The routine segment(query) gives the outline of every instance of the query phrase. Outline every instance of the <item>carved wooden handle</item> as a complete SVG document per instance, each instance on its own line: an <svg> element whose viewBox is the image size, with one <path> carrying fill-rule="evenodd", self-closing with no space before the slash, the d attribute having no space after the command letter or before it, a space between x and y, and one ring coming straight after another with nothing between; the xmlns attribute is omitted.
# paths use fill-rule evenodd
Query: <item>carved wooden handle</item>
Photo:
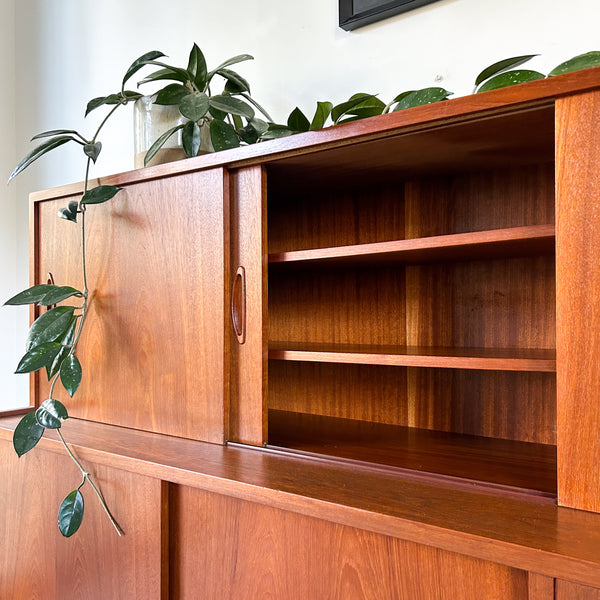
<svg viewBox="0 0 600 600"><path fill-rule="evenodd" d="M240 266L237 271L232 284L231 301L231 317L234 331L238 341L241 345L245 342L246 330L246 285L245 270L243 266Z"/></svg>

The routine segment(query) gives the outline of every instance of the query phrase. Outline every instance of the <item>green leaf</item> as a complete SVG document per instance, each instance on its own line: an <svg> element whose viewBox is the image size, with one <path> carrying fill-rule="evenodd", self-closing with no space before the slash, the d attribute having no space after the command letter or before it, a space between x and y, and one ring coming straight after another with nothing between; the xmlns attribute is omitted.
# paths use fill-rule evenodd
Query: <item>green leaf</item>
<svg viewBox="0 0 600 600"><path fill-rule="evenodd" d="M74 307L70 306L59 306L44 313L34 321L29 331L26 348L28 351L39 345L49 342L53 342L61 338L69 326L74 313Z"/></svg>
<svg viewBox="0 0 600 600"><path fill-rule="evenodd" d="M195 42L189 56L188 67L187 71L190 73L192 80L199 91L204 91L208 82L208 77L206 61L202 52Z"/></svg>
<svg viewBox="0 0 600 600"><path fill-rule="evenodd" d="M70 141L74 141L73 136L58 136L48 140L35 148L22 159L9 176L8 181L9 182L17 175L20 173L36 160L48 152Z"/></svg>
<svg viewBox="0 0 600 600"><path fill-rule="evenodd" d="M172 80L184 83L188 82L190 80L189 75L187 72L182 73L182 72L173 68L167 67L166 68L160 69L150 74L140 81L138 82L138 86L149 82L163 80Z"/></svg>
<svg viewBox="0 0 600 600"><path fill-rule="evenodd" d="M154 104L161 105L176 105L186 96L190 94L189 90L184 86L178 83L174 83L168 85L160 90L157 94Z"/></svg>
<svg viewBox="0 0 600 600"><path fill-rule="evenodd" d="M120 94L111 94L104 97L98 97L91 100L87 103L85 115L87 117L88 114L97 108L105 104L112 105L119 104L124 100Z"/></svg>
<svg viewBox="0 0 600 600"><path fill-rule="evenodd" d="M349 100L336 106L332 108L331 115L332 121L336 124L342 116L346 114L350 110L356 106L369 99L375 96L371 94L364 94L362 93L353 95Z"/></svg>
<svg viewBox="0 0 600 600"><path fill-rule="evenodd" d="M187 157L193 157L197 155L200 148L201 140L201 129L195 121L188 121L184 126L182 132L182 144Z"/></svg>
<svg viewBox="0 0 600 600"><path fill-rule="evenodd" d="M204 92L194 94L189 94L183 97L179 103L179 110L183 116L193 121L198 121L204 117L207 113L209 108L209 98Z"/></svg>
<svg viewBox="0 0 600 600"><path fill-rule="evenodd" d="M44 432L44 428L38 424L35 411L32 411L24 416L20 421L14 431L13 436L13 446L19 458L36 446Z"/></svg>
<svg viewBox="0 0 600 600"><path fill-rule="evenodd" d="M86 142L85 138L75 130L59 129L51 130L40 133L32 137L31 141L48 137L59 135L74 135L80 138L84 142Z"/></svg>
<svg viewBox="0 0 600 600"><path fill-rule="evenodd" d="M267 140L276 139L289 136L295 133L287 127L288 126L272 123L268 125L269 127L268 131L261 135L261 140Z"/></svg>
<svg viewBox="0 0 600 600"><path fill-rule="evenodd" d="M331 113L333 107L332 103L327 101L323 102L318 101L317 104L317 108L309 127L310 131L321 129L323 128L327 119Z"/></svg>
<svg viewBox="0 0 600 600"><path fill-rule="evenodd" d="M61 381L65 389L71 397L75 394L80 384L82 377L82 370L80 362L75 355L69 355L62 363L60 370L60 375Z"/></svg>
<svg viewBox="0 0 600 600"><path fill-rule="evenodd" d="M545 75L537 71L523 70L515 70L502 73L488 80L477 89L477 93L483 92L518 84L545 78Z"/></svg>
<svg viewBox="0 0 600 600"><path fill-rule="evenodd" d="M532 55L526 55L508 58L497 62L485 68L477 77L475 83L475 87L479 86L484 81L491 77L507 70L512 69L523 64L538 55L534 54Z"/></svg>
<svg viewBox="0 0 600 600"><path fill-rule="evenodd" d="M220 64L217 68L210 72L209 77L210 79L216 73L226 67L242 62L249 60L253 60L253 56L246 54L240 54L242 55L237 55L231 58Z"/></svg>
<svg viewBox="0 0 600 600"><path fill-rule="evenodd" d="M69 286L50 286L53 288L39 300L39 304L43 306L49 306L60 302L72 296L82 297L83 295L81 291Z"/></svg>
<svg viewBox="0 0 600 600"><path fill-rule="evenodd" d="M288 128L295 132L305 132L309 130L310 124L307 118L301 110L297 106L291 113L288 118L287 123Z"/></svg>
<svg viewBox="0 0 600 600"><path fill-rule="evenodd" d="M78 318L73 315L72 321L61 341L61 348L51 365L46 365L46 370L48 381L58 372L63 361L69 353L74 340L75 332Z"/></svg>
<svg viewBox="0 0 600 600"><path fill-rule="evenodd" d="M239 94L243 92L250 92L250 87L248 81L244 78L235 72L227 69L221 69L216 72L227 80L225 88L225 92L231 94Z"/></svg>
<svg viewBox="0 0 600 600"><path fill-rule="evenodd" d="M86 155L91 158L94 163L95 163L102 149L102 145L99 141L92 144L84 144L83 150Z"/></svg>
<svg viewBox="0 0 600 600"><path fill-rule="evenodd" d="M374 96L349 109L346 113L346 115L352 115L358 118L365 118L382 114L386 104Z"/></svg>
<svg viewBox="0 0 600 600"><path fill-rule="evenodd" d="M38 345L34 347L25 354L20 361L15 373L20 374L33 372L46 366L51 365L61 348L61 344L54 342L49 342Z"/></svg>
<svg viewBox="0 0 600 600"><path fill-rule="evenodd" d="M266 118L269 122L273 122L272 118L261 105L257 102L249 95L245 93L242 93L241 96L247 101L260 111Z"/></svg>
<svg viewBox="0 0 600 600"><path fill-rule="evenodd" d="M59 208L58 213L57 213L59 217L76 223L77 221L77 211L73 211L70 207L64 207L60 209Z"/></svg>
<svg viewBox="0 0 600 600"><path fill-rule="evenodd" d="M170 129L161 135L152 145L148 150L144 158L144 165L147 165L160 149L173 134L185 126L181 124Z"/></svg>
<svg viewBox="0 0 600 600"><path fill-rule="evenodd" d="M52 289L57 286L47 284L40 284L29 288L15 295L5 302L5 305L20 305L33 304L38 302Z"/></svg>
<svg viewBox="0 0 600 600"><path fill-rule="evenodd" d="M131 77L134 74L150 62L167 55L159 51L151 51L144 54L135 60L130 66L127 70L122 82L123 88L125 84Z"/></svg>
<svg viewBox="0 0 600 600"><path fill-rule="evenodd" d="M430 87L408 93L402 97L394 109L394 112L405 109L432 103L435 103L447 99L450 94L452 93L440 87Z"/></svg>
<svg viewBox="0 0 600 600"><path fill-rule="evenodd" d="M215 119L210 122L210 132L212 144L215 151L219 151L239 147L240 143L235 131L227 122Z"/></svg>
<svg viewBox="0 0 600 600"><path fill-rule="evenodd" d="M240 99L227 95L218 95L210 98L210 106L220 111L245 117L248 119L254 118L255 114L254 110L250 106Z"/></svg>
<svg viewBox="0 0 600 600"><path fill-rule="evenodd" d="M113 198L122 188L117 186L106 185L98 186L87 192L82 196L81 203L86 205L103 203Z"/></svg>
<svg viewBox="0 0 600 600"><path fill-rule="evenodd" d="M69 537L76 533L82 522L84 511L84 501L82 493L77 489L67 495L59 507L58 520L58 524L61 534L65 537Z"/></svg>
<svg viewBox="0 0 600 600"><path fill-rule="evenodd" d="M587 53L578 55L560 64L551 71L548 76L554 76L580 70L593 67L600 66L600 51L592 51Z"/></svg>
<svg viewBox="0 0 600 600"><path fill-rule="evenodd" d="M62 422L68 418L68 414L64 405L57 400L51 398L44 401L37 409L35 413L38 424L44 427L52 429L58 429L62 426Z"/></svg>

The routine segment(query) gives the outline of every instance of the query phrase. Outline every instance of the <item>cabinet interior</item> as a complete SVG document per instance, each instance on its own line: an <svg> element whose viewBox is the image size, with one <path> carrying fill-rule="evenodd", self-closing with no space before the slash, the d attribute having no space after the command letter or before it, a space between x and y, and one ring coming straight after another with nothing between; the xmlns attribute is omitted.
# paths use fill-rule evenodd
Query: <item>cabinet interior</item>
<svg viewBox="0 0 600 600"><path fill-rule="evenodd" d="M556 496L556 330L554 202L554 106L544 106L476 121L434 126L397 136L273 162L267 169L269 362L268 367L268 446L363 464L551 496Z"/></svg>

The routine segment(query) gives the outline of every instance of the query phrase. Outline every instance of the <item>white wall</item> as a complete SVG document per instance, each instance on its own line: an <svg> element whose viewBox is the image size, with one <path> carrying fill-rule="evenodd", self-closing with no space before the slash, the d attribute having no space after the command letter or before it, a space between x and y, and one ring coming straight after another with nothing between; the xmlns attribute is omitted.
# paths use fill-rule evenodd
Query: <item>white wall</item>
<svg viewBox="0 0 600 600"><path fill-rule="evenodd" d="M17 155L22 156L30 147L26 140L41 130L64 127L93 131L99 112L83 120L83 110L88 99L117 90L125 68L135 57L151 49L163 50L175 64L185 64L190 47L195 40L204 51L210 66L241 52L253 54L256 60L238 67L253 85L253 94L280 121L297 105L311 113L317 100L340 102L356 91L379 93L385 102L401 91L438 84L460 95L469 94L478 71L496 60L522 54L541 53L530 65L544 73L566 58L600 47L597 35L600 6L597 0L445 0L352 32L345 32L337 26L337 0L223 0L209 3L198 0L27 0L4 1L3 15L10 15L11 7L16 7L16 117ZM27 192L82 179L84 164L78 148L61 150L29 169L18 180L17 240L10 241L5 217L2 221L3 244L9 248L3 256L0 282L14 280L13 268L16 263L20 280L27 263ZM130 106L106 130L101 139L105 147L94 176L133 168ZM14 146L10 135L0 138L4 154L12 155ZM0 389L4 389L13 376L4 368L0 373ZM1 81L11 80L11 70ZM2 31L9 30L2 19Z"/></svg>
<svg viewBox="0 0 600 600"><path fill-rule="evenodd" d="M20 289L28 285L28 264L27 253L20 252L18 236L25 237L27 221L19 219L16 188L5 186L6 178L14 166L17 156L16 152L15 95L15 19L14 2L5 0L0 0L0 82L2 82L0 90L0 217L0 304ZM26 308L1 307L0 315L0 407L11 408L28 404L28 378L13 376L16 365L15 358L19 356L24 345L23 333L26 329L28 313Z"/></svg>

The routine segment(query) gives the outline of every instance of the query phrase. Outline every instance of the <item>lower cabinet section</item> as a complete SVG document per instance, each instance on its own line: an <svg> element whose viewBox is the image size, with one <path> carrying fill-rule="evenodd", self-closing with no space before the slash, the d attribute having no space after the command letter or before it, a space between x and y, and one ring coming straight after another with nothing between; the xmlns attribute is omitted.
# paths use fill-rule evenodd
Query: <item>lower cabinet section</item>
<svg viewBox="0 0 600 600"><path fill-rule="evenodd" d="M600 589L590 587L569 582L560 580L556 580L556 600L600 600Z"/></svg>
<svg viewBox="0 0 600 600"><path fill-rule="evenodd" d="M80 473L57 444L42 444L19 460L6 436L0 443L0 600L421 600L600 600L600 590L445 550L294 512L292 503L289 511L252 501L252 486L244 489L244 499L194 487L169 483L150 475L91 463L89 467L125 535L118 538L91 489L85 489L85 517L80 530L67 540L59 534L56 514L61 500L80 483ZM225 489L232 481L218 476ZM81 451L84 464L87 452Z"/></svg>
<svg viewBox="0 0 600 600"><path fill-rule="evenodd" d="M172 487L169 499L170 511L171 599L250 600L526 600L528 596L528 577L526 572L408 542L249 502L190 488Z"/></svg>
<svg viewBox="0 0 600 600"><path fill-rule="evenodd" d="M62 538L57 525L58 508L65 496L78 486L81 480L79 471L65 453L57 453L38 448L18 459L10 442L0 440L0 560L0 599L8 600L159 600L161 591L161 481L132 473L96 465L91 466L96 482L126 535L119 537L106 517L96 496L87 483L83 490L85 501L85 513L81 529L70 538Z"/></svg>

